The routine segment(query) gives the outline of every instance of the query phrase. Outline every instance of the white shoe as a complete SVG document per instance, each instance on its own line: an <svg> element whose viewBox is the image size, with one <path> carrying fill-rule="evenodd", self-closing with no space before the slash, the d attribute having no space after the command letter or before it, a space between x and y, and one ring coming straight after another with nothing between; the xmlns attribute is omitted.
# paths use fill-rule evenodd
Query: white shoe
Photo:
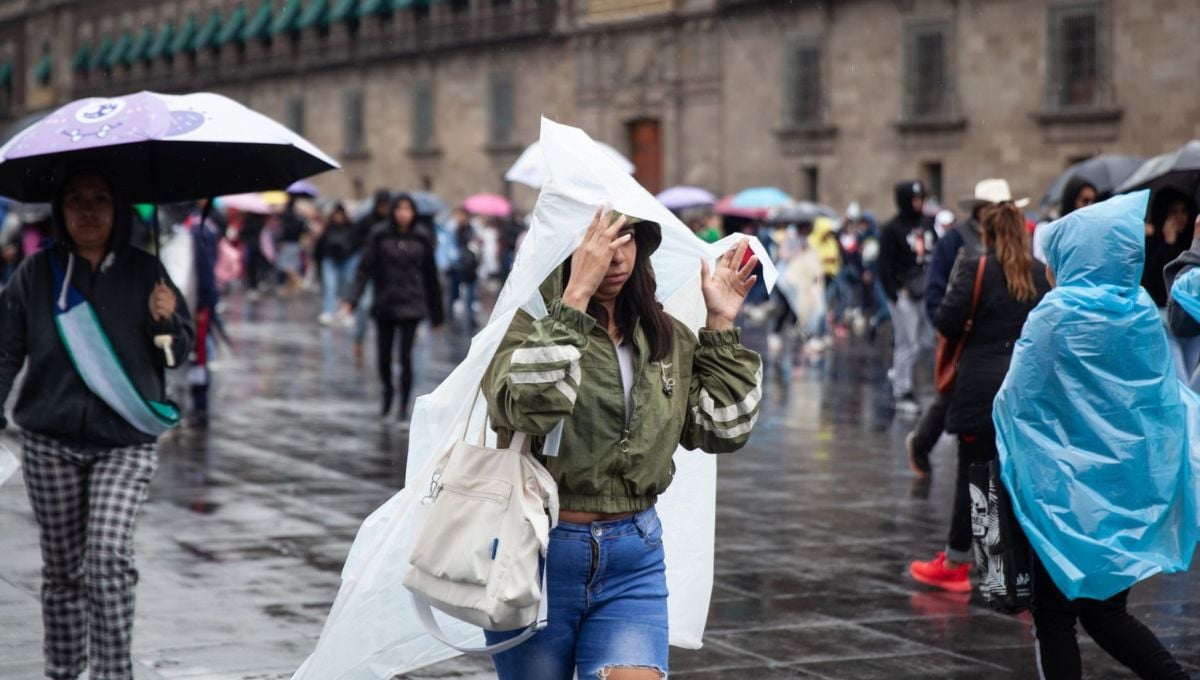
<svg viewBox="0 0 1200 680"><path fill-rule="evenodd" d="M323 326L330 326L332 323L334 318L332 314L326 312L322 312L318 317L318 323Z"/></svg>
<svg viewBox="0 0 1200 680"><path fill-rule="evenodd" d="M783 345L783 340L782 336L776 333L772 333L767 336L767 351L769 356L773 356L777 355L782 351Z"/></svg>

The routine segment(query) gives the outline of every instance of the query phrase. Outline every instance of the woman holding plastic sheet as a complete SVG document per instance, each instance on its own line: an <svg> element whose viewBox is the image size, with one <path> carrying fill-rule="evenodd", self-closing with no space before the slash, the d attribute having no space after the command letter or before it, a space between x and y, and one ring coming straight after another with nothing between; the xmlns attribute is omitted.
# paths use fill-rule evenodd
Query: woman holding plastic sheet
<svg viewBox="0 0 1200 680"><path fill-rule="evenodd" d="M1029 316L1012 358L1010 372L996 399L993 413L1003 481L1013 501L1013 510L1034 551L1032 610L1039 668L1042 678L1075 680L1083 675L1075 628L1077 620L1101 648L1144 678L1182 679L1188 676L1155 636L1125 609L1131 587L1152 575L1186 570L1197 547L1200 492L1192 451L1200 450L1200 400L1180 385L1156 305L1139 285L1144 259L1144 219L1149 192L1143 191L1081 209L1043 228L1041 238L1053 289Z"/></svg>
<svg viewBox="0 0 1200 680"><path fill-rule="evenodd" d="M946 548L931 561L911 563L910 574L919 582L952 591L969 592L972 587L968 576L971 560L972 532L970 510L969 472L971 464L991 461L996 457L995 432L992 420L992 402L1006 376L1013 348L1028 315L1050 288L1042 266L1034 261L1023 215L1015 203L1008 201L985 207L980 214L985 254L982 259L982 279L979 298L969 334L964 337L964 329L972 313L972 303L982 258L963 253L955 263L945 298L935 314L934 325L950 342L966 342L957 367L957 376L946 417L946 431L958 436L958 463L952 519Z"/></svg>
<svg viewBox="0 0 1200 680"><path fill-rule="evenodd" d="M71 174L58 190L52 205L56 230L54 246L27 259L0 296L0 405L4 402L23 363L27 368L13 416L24 433L24 475L39 531L43 562L43 603L45 675L55 680L76 678L89 666L92 678L132 680L130 649L136 577L133 556L133 524L156 469L156 437L179 420L175 408L158 401L164 394L164 369L187 358L194 334L183 298L154 257L130 246L131 211L114 180L94 171ZM105 389L105 379L121 373L128 377L123 389Z"/></svg>
<svg viewBox="0 0 1200 680"><path fill-rule="evenodd" d="M503 444L516 430L533 435L535 453L560 421L565 424L558 455L541 458L558 483L561 512L548 553L549 625L527 642L494 658L501 679L599 677L622 680L665 677L668 670L667 596L661 525L653 507L671 481L677 445L718 453L735 451L745 445L758 415L762 374L759 356L742 345L733 322L755 280L756 257L744 261L746 242L721 258L714 272L702 265L703 291L708 317L698 338L657 303L650 256L662 240L660 225L598 212L573 256L541 286L550 313L536 322L523 311L516 315L483 381L490 416ZM488 632L492 645L512 635Z"/></svg>

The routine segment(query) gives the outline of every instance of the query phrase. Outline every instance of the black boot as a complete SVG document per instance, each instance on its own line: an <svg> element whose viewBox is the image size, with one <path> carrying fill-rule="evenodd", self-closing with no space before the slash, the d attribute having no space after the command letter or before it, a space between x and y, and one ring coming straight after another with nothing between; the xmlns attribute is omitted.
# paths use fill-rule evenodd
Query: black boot
<svg viewBox="0 0 1200 680"><path fill-rule="evenodd" d="M394 388L387 386L384 389L381 413L381 417L386 417L389 413L391 411L394 399Z"/></svg>

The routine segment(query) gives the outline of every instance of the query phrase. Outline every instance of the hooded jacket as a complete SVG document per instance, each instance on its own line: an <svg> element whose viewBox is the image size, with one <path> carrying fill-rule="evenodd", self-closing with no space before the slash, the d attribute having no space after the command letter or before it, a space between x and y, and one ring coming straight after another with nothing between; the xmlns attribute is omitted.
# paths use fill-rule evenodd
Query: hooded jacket
<svg viewBox="0 0 1200 680"><path fill-rule="evenodd" d="M540 288L549 314L536 321L523 310L517 312L482 382L490 417L503 445L514 430L533 435L535 453L541 451L546 436L562 421L566 421L558 456L540 458L557 481L562 510L605 513L635 512L650 508L670 484L674 473L673 456L678 446L715 453L733 452L745 445L756 422L762 393L762 370L759 355L740 344L739 330L699 331L699 338L678 320L674 321L674 345L667 359L651 363L646 335L639 323L634 333L635 365L631 420L627 423L624 390L616 349L605 328L598 327L596 319L562 303L563 278L561 267ZM638 229L659 227L639 224Z"/></svg>
<svg viewBox="0 0 1200 680"><path fill-rule="evenodd" d="M434 326L440 325L444 319L442 297L432 242L417 231L416 224L403 234L393 220L389 219L377 225L368 239L347 300L353 304L361 297L368 283L374 284L374 301L371 311L373 318L394 321L414 321L429 318ZM401 194L393 202L392 213L401 200L411 200Z"/></svg>
<svg viewBox="0 0 1200 680"><path fill-rule="evenodd" d="M80 447L121 447L155 442L154 438L134 428L89 389L76 371L56 326L54 279L51 262L53 257L65 271L74 248L65 227L60 197L53 202L55 238L52 246L25 260L0 296L0 406L5 401L23 364L27 368L13 412L15 422L24 430ZM114 227L107 256L95 271L77 255L71 281L89 301L127 374L143 398L165 402L164 353L152 343L154 335L171 334L173 354L180 363L189 355L194 331L184 298L155 257L130 245L131 217L129 205L120 199L119 187L114 186ZM159 280L169 286L177 299L175 314L165 322L154 322L147 301ZM0 414L0 428L7 423Z"/></svg>
<svg viewBox="0 0 1200 680"><path fill-rule="evenodd" d="M1155 574L1186 570L1195 551L1200 523L1200 482L1196 468L1200 454L1200 400L1179 382L1159 313L1149 295L1140 288L1144 251L1144 218L1149 191L1140 191L1084 208L1042 228L1043 250L1057 281L1056 286L1028 317L993 412L1003 481L1013 499L1013 510L1047 572L1067 598L1106 599Z"/></svg>
<svg viewBox="0 0 1200 680"><path fill-rule="evenodd" d="M898 214L882 228L880 239L880 254L879 261L880 279L886 294L891 301L897 301L900 290L905 290L910 298L918 300L923 297L925 289L926 269L936 241L932 220L913 209L912 203L915 196L924 194L924 187L920 181L905 181L895 185L895 197Z"/></svg>

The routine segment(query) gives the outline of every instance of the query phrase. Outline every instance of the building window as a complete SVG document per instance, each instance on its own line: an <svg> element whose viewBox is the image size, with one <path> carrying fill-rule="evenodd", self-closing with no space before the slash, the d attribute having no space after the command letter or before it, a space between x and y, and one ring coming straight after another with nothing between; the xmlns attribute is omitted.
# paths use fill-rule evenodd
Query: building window
<svg viewBox="0 0 1200 680"><path fill-rule="evenodd" d="M361 155L364 151L364 140L363 97L362 92L357 90L351 90L344 93L343 109L343 123L344 127L343 142L343 155L348 156Z"/></svg>
<svg viewBox="0 0 1200 680"><path fill-rule="evenodd" d="M922 164L922 178L927 188L928 195L936 202L943 205L943 164L939 161L931 161Z"/></svg>
<svg viewBox="0 0 1200 680"><path fill-rule="evenodd" d="M514 119L514 82L511 73L493 73L490 80L489 113L489 143L494 146L507 146L511 141Z"/></svg>
<svg viewBox="0 0 1200 680"><path fill-rule="evenodd" d="M785 125L789 127L799 127L820 123L824 117L824 81L822 69L822 51L818 42L809 40L791 42L785 46L785 63L784 74L785 106L784 117Z"/></svg>
<svg viewBox="0 0 1200 680"><path fill-rule="evenodd" d="M819 168L814 165L804 167L802 171L803 177L804 200L815 202L819 201Z"/></svg>
<svg viewBox="0 0 1200 680"><path fill-rule="evenodd" d="M449 2L451 11L455 14L466 14L470 9L470 0L452 0Z"/></svg>
<svg viewBox="0 0 1200 680"><path fill-rule="evenodd" d="M1099 107L1109 104L1107 2L1091 1L1052 6L1049 11L1047 73L1047 98L1050 109L1061 109Z"/></svg>
<svg viewBox="0 0 1200 680"><path fill-rule="evenodd" d="M413 150L422 151L434 148L434 102L432 86L427 80L414 84L412 91L412 136L411 145Z"/></svg>
<svg viewBox="0 0 1200 680"><path fill-rule="evenodd" d="M912 24L906 30L904 64L905 68L904 115L909 119L951 118L955 115L954 85L951 66L950 23L945 21Z"/></svg>
<svg viewBox="0 0 1200 680"><path fill-rule="evenodd" d="M299 135L304 135L304 115L305 113L304 100L302 96L292 96L286 101L285 117L285 121L288 128Z"/></svg>

